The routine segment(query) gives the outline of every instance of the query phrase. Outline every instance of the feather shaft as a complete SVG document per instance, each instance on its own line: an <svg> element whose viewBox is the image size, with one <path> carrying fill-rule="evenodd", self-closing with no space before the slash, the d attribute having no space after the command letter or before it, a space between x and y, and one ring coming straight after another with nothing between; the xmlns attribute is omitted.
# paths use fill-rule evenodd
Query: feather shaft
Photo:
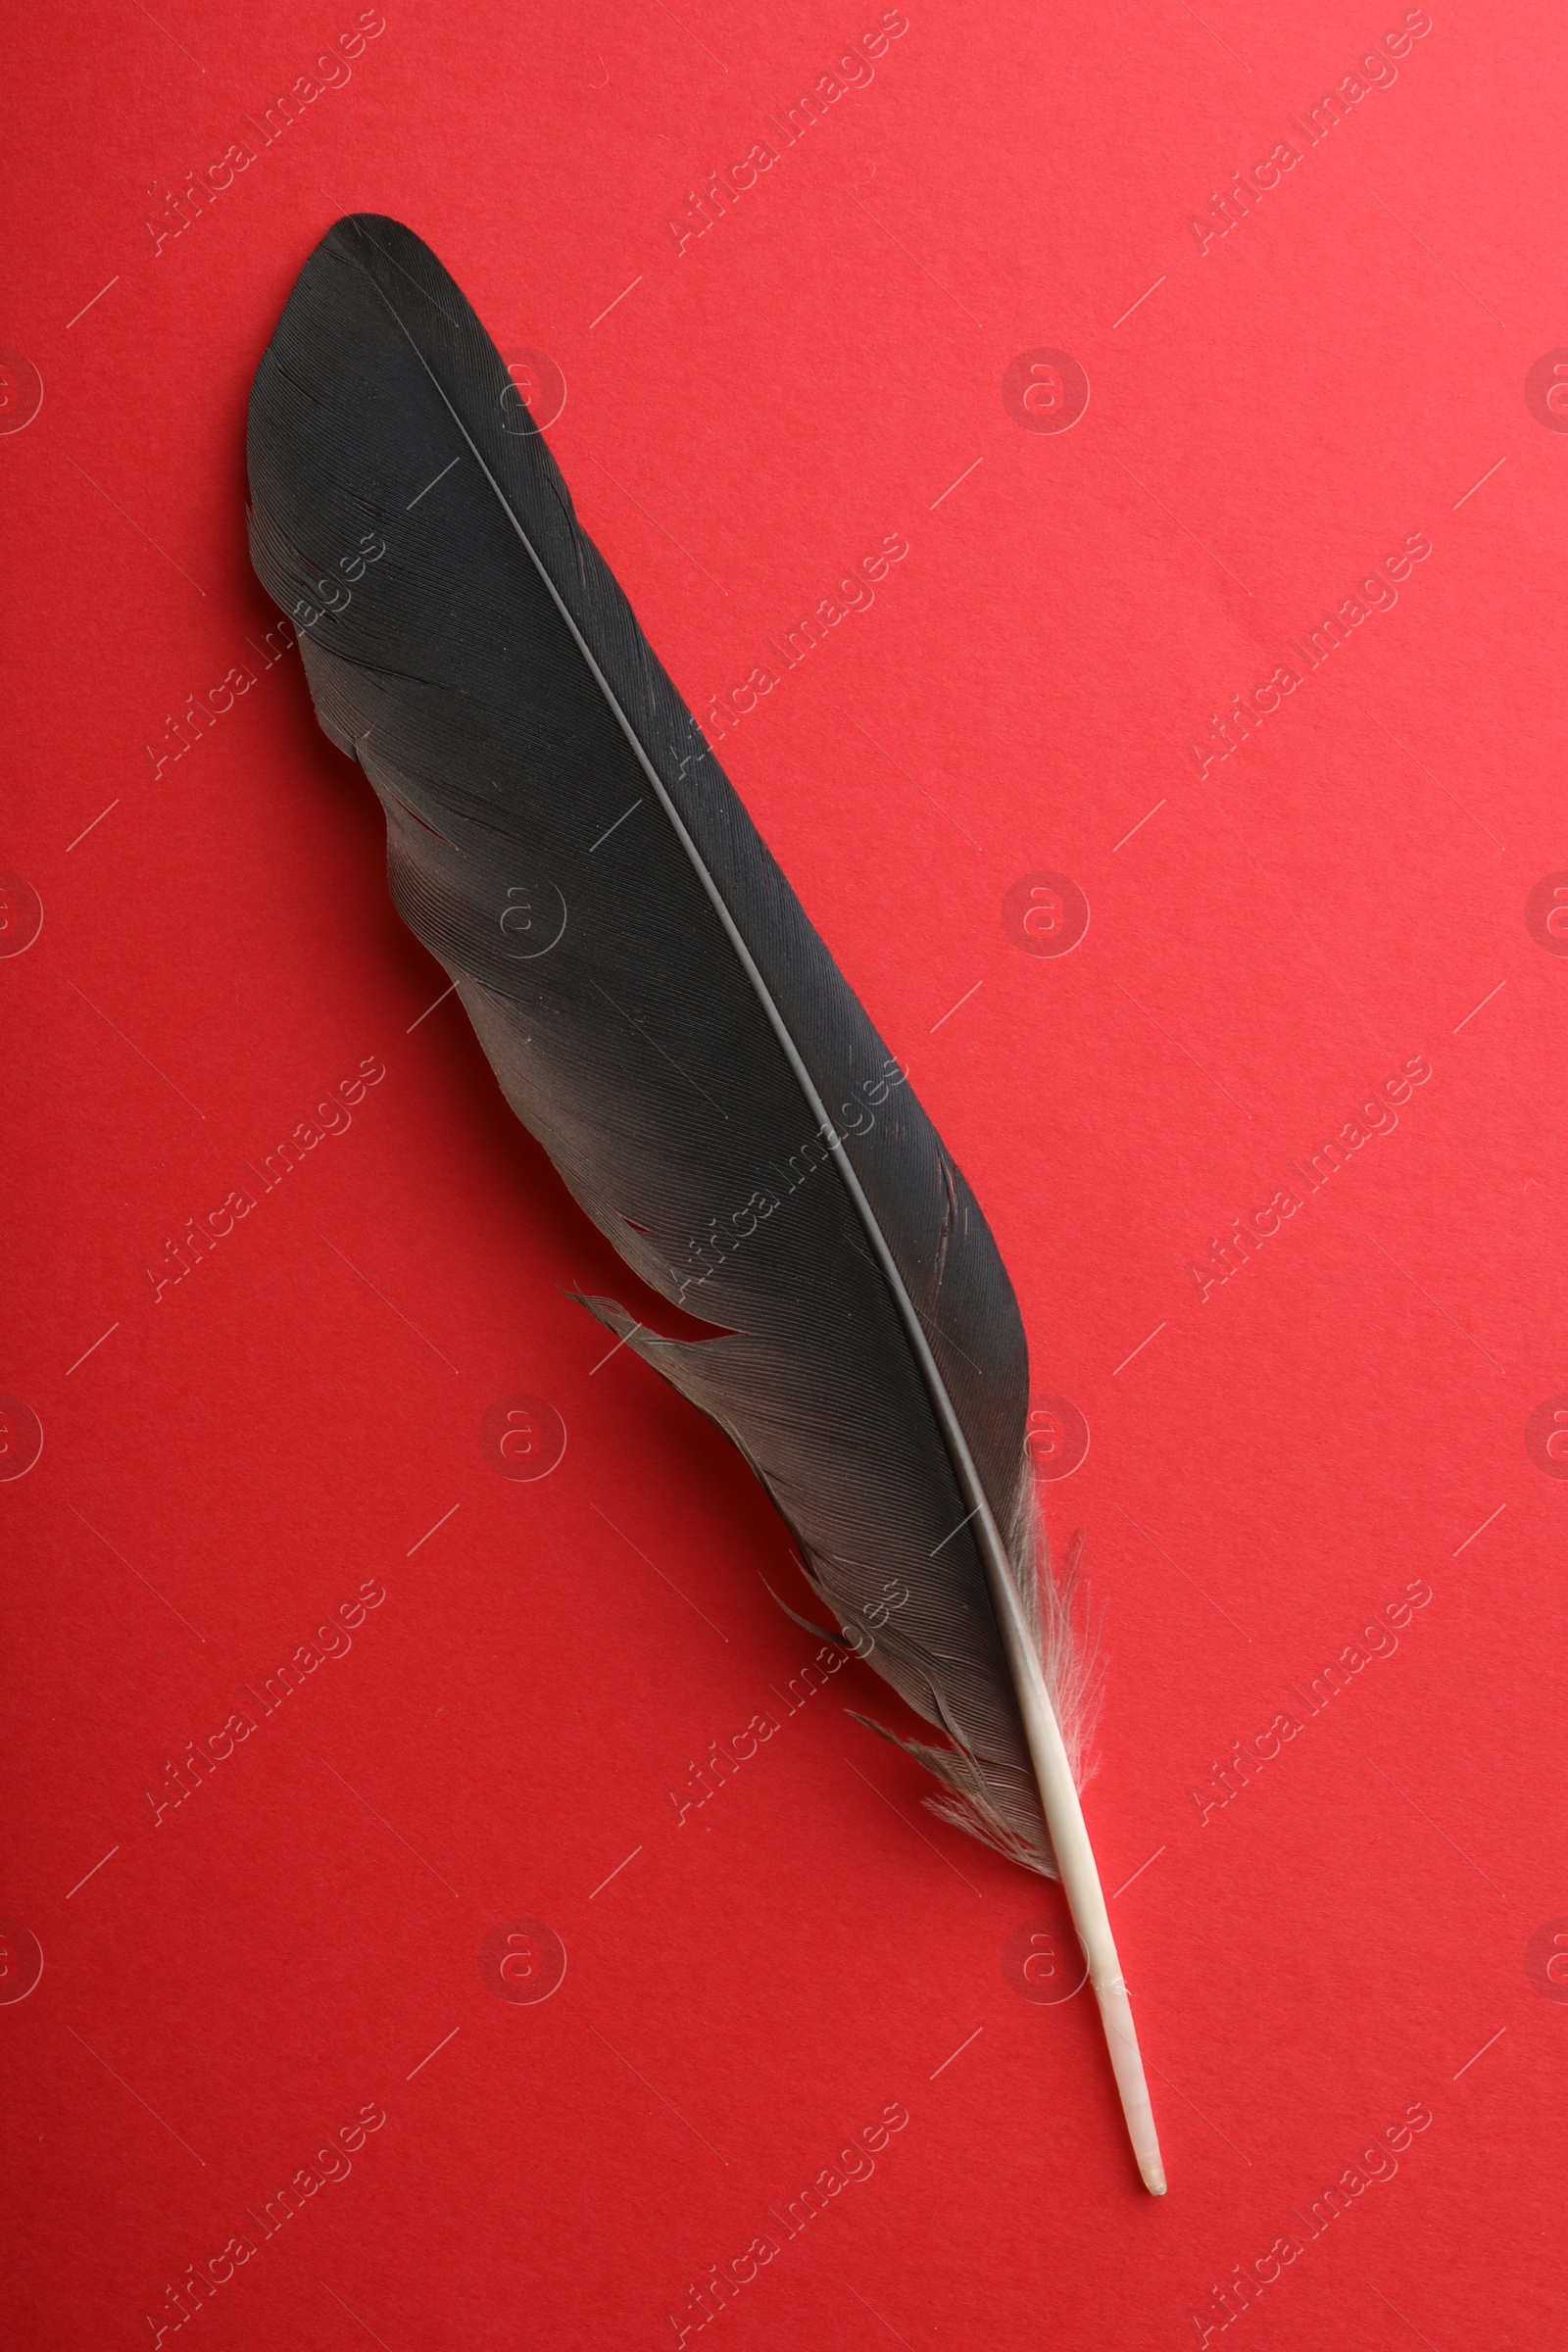
<svg viewBox="0 0 1568 2352"><path fill-rule="evenodd" d="M820 1133L831 1136L830 1154L889 1285L940 1422L971 1513L1021 1710L1042 1804L1073 1922L1085 1950L1130 2139L1142 2179L1152 2195L1165 2194L1166 2180L1135 2025L1096 1861L1067 1751L1017 1592L1011 1566L953 1403L908 1291L816 1085L732 914L666 788L531 541L433 370L418 354L426 372L499 501L677 835L779 1042Z"/></svg>
<svg viewBox="0 0 1568 2352"><path fill-rule="evenodd" d="M1040 1666L1038 1651L1026 1636L1015 1591L1004 1563L1001 1573L1006 1590L998 1594L998 1613L1017 1682L1025 1730L1063 1887L1075 1927L1084 1947L1131 2144L1143 2182L1152 2195L1165 2195L1167 2184L1128 1991L1120 1966L1103 1892L1070 1763Z"/></svg>

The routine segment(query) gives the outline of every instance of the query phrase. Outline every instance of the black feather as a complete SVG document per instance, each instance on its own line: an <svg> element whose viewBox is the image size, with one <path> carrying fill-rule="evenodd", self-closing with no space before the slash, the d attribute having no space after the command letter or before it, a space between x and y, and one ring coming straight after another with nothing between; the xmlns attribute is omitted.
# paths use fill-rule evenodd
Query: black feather
<svg viewBox="0 0 1568 2352"><path fill-rule="evenodd" d="M940 1809L1030 1868L1054 1868L997 1606L995 1522L1027 1615L1037 1607L1032 1486L1024 1467L1028 1353L1013 1291L975 1199L768 852L574 512L559 470L471 307L428 248L392 220L364 215L338 221L307 263L256 377L248 426L253 562L266 587L295 622L320 724L365 768L386 810L392 893L403 916L448 970L513 1108L542 1143L584 1210L646 1283L724 1335L694 1343L656 1336L606 1299L586 1303L733 1439L796 1533L813 1588L862 1654L952 1745L915 1751L948 1785ZM1060 1599L1044 1577L1046 1673L1070 1747L1080 1692Z"/></svg>

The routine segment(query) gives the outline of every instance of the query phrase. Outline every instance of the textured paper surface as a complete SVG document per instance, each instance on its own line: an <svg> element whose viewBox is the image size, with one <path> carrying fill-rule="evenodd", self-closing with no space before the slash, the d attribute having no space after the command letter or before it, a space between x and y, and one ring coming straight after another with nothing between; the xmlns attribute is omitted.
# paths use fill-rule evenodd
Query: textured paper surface
<svg viewBox="0 0 1568 2352"><path fill-rule="evenodd" d="M1548 10L1137 6L1130 12L728 6L260 11L164 1L25 16L12 29L12 286L1 321L11 684L1 973L11 1109L1 1494L10 1659L0 2029L15 2240L10 2333L31 2346L500 2346L1012 2347L1539 2345L1550 2341L1568 1981L1559 1552L1568 1474L1561 1050L1568 928L1559 679L1568 381L1558 214L1562 36ZM244 555L243 414L251 373L302 260L340 211L397 214L442 254L537 403L579 508L795 883L975 1184L1015 1277L1031 1337L1042 1495L1055 1542L1084 1527L1106 1665L1102 1767L1086 1800L1149 2062L1172 2193L1140 2191L1058 1899L930 1819L917 1771L845 1714L893 1705L858 1665L812 1688L783 1530L727 1446L562 1295L575 1285L649 1303L510 1116L441 975L391 913L372 796L324 740ZM891 540L908 547L856 610L835 586Z"/></svg>

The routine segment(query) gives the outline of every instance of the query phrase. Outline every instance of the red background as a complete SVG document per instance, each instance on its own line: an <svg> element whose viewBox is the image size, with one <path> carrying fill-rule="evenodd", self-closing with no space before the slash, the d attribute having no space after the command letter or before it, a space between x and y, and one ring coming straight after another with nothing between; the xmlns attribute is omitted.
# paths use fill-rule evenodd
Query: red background
<svg viewBox="0 0 1568 2352"><path fill-rule="evenodd" d="M6 439L13 782L0 860L40 896L42 933L5 963L12 1173L1 1386L43 1425L37 1465L2 1487L12 1653L4 1912L38 1939L43 1979L3 2014L17 2342L132 2347L165 2298L366 2103L388 2121L191 2323L218 2348L659 2345L706 2265L726 2263L890 2101L910 2121L714 2323L755 2347L1176 2347L1216 2282L1292 2232L1303 2248L1223 2336L1266 2348L1544 2345L1561 2211L1563 2006L1540 1957L1564 1912L1559 1467L1525 1427L1567 1385L1560 957L1525 899L1561 867L1562 438L1525 377L1562 340L1561 36L1551 10L1450 7L1316 145L1290 128L1403 14L1375 4L968 10L910 0L909 28L719 223L679 251L663 223L707 172L735 164L879 11L611 0L548 12L386 6L386 30L182 233L154 248L147 186L212 164L356 12L160 2L27 12L12 24L11 209L23 254L0 332L42 377L42 410ZM1070 1398L1093 1433L1087 1460L1042 1492L1055 1540L1085 1526L1108 1677L1091 1820L1148 2055L1172 2189L1158 2205L1137 2187L1090 1999L1030 2003L1004 1978L1003 1946L1056 1899L928 1817L916 1769L846 1718L882 1689L855 1666L682 1820L666 1793L810 1654L760 1582L790 1585L783 1531L733 1452L562 1293L640 1295L511 1117L454 1003L391 908L373 798L316 729L298 663L248 653L271 617L244 553L243 416L251 374L301 261L335 215L394 213L434 244L501 343L547 351L568 385L552 441L583 514L694 709L733 684L884 533L910 554L724 745L732 776L978 1190L1024 1301L1038 1393ZM1235 755L1199 775L1187 742L1412 533L1433 553ZM141 1267L368 1056L386 1065L352 1119L157 1303ZM1410 1056L1433 1076L1231 1279L1200 1298L1186 1268ZM183 1805L155 1818L144 1791L367 1579L386 1601ZM1189 1795L1413 1579L1432 1601L1221 1810ZM567 1451L541 1482L503 1479L477 1442L487 1409L517 1392L554 1405ZM1035 347L1070 353L1093 389L1072 431L1021 430L1001 379ZM1002 903L1035 869L1069 875L1093 911L1072 955L1022 954ZM563 1939L567 1976L543 2005L497 1999L479 1945L523 1915ZM1414 2102L1432 2124L1316 2237L1295 2218ZM1210 192L1289 139L1302 156L1242 224L1199 248ZM155 777L164 717L249 662L255 687Z"/></svg>

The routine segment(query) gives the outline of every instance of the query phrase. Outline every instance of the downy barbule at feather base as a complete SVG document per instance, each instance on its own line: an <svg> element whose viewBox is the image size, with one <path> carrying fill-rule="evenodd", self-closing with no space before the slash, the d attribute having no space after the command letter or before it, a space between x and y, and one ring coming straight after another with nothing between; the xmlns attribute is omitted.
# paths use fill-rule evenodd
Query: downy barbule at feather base
<svg viewBox="0 0 1568 2352"><path fill-rule="evenodd" d="M306 263L254 381L249 416L252 557L264 585L294 623L320 726L366 772L386 812L393 900L450 977L505 1094L588 1215L646 1285L716 1331L699 1342L661 1337L605 1298L583 1300L604 1325L718 1425L746 1456L798 1541L807 1577L838 1629L945 1743L901 1741L943 1785L935 1809L1026 1869L1060 1877L1087 1955L1139 2169L1155 2194L1165 2184L1133 2022L1074 1781L1086 1680L1066 1599L1037 1555L1033 1484L1024 1452L1029 1366L1018 1306L993 1238L965 1180L791 890L575 514L562 475L482 324L435 255L398 221L365 214L338 221Z"/></svg>

